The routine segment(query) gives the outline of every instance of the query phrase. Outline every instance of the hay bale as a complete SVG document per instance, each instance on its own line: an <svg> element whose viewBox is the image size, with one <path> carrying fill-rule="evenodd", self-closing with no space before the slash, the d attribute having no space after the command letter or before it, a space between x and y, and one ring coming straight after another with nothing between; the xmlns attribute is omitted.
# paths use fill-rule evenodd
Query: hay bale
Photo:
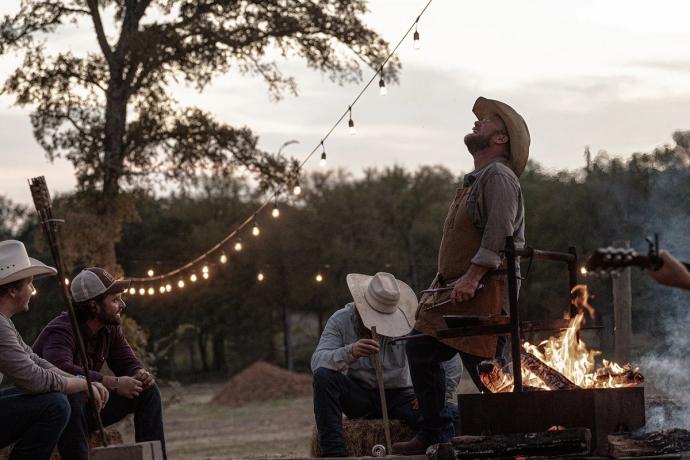
<svg viewBox="0 0 690 460"><path fill-rule="evenodd" d="M386 446L383 420L379 419L345 419L343 422L343 428L346 440L348 455L350 457L356 457L371 456L371 450L374 445L379 444ZM416 434L416 430L399 420L390 420L390 429L392 442L408 441ZM320 457L320 449L317 430L315 426L312 434L310 446L310 457Z"/></svg>
<svg viewBox="0 0 690 460"><path fill-rule="evenodd" d="M261 401L307 397L312 395L312 375L292 372L265 362L258 361L243 370L230 379L226 385L212 398L211 403L235 407L254 401Z"/></svg>
<svg viewBox="0 0 690 460"><path fill-rule="evenodd" d="M123 438L121 433L117 429L113 428L105 429L109 445L123 444ZM89 449L90 455L93 448L103 446L98 432L92 432L89 437L88 444L89 442ZM0 460L7 460L11 451L11 446L10 446L0 449ZM50 460L62 460L56 448L51 455Z"/></svg>

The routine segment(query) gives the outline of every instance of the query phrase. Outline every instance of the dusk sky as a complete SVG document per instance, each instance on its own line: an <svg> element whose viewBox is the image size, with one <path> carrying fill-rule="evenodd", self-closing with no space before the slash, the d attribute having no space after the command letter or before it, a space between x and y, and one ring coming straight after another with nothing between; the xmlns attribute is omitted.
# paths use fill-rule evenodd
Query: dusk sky
<svg viewBox="0 0 690 460"><path fill-rule="evenodd" d="M357 175L366 167L381 168L398 164L414 169L420 165L443 164L458 174L472 170L472 161L461 140L475 121L470 107L478 95L508 102L525 117L532 136L531 157L551 171L581 167L585 145L621 157L670 143L673 130L690 128L690 2L663 0L653 2L608 0L555 1L551 0L467 2L452 0L434 0L419 24L421 50L413 50L411 35L398 52L403 66L399 86L390 86L388 96L379 96L376 83L352 110L358 133L350 137L344 123L326 143L330 167L342 167ZM364 84L339 86L293 59L282 66L299 83L299 96L271 103L264 82L232 72L217 79L201 94L188 87L175 88L175 96L181 104L196 105L215 113L222 122L252 127L260 137L262 148L275 152L284 141L298 140L284 152L301 160L316 145ZM27 178L44 174L54 191L69 191L75 184L71 165L63 159L50 164L32 135L28 109L12 107L13 98L0 95L0 135L3 140L0 155L0 193L18 202L30 203ZM402 36L427 0L372 0L366 21L393 45ZM70 49L76 53L95 48L94 31L87 24L79 28L66 27L50 38L49 50ZM13 56L1 56L0 77L6 78L19 60ZM18 0L2 0L0 15L16 12ZM307 169L318 168L318 156L307 164Z"/></svg>

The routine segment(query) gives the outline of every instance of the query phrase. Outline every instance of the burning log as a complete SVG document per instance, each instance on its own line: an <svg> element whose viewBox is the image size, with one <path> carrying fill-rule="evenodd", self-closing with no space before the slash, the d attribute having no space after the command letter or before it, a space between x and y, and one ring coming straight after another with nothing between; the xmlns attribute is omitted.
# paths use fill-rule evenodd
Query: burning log
<svg viewBox="0 0 690 460"><path fill-rule="evenodd" d="M484 436L460 436L453 438L452 442L457 459L470 458L506 458L513 459L517 456L537 456L560 457L568 455L586 455L590 452L591 444L591 431L586 428L575 428L571 429L529 433L524 433Z"/></svg>
<svg viewBox="0 0 690 460"><path fill-rule="evenodd" d="M502 363L500 361L493 359L480 362L477 366L477 370L479 374L480 379L487 389L492 393L497 393L509 391L513 388L513 381L512 377L503 371Z"/></svg>
<svg viewBox="0 0 690 460"><path fill-rule="evenodd" d="M560 373L543 362L535 356L527 351L523 351L521 354L521 365L523 369L527 369L543 381L546 386L551 390L572 390L580 387Z"/></svg>
<svg viewBox="0 0 690 460"><path fill-rule="evenodd" d="M596 374L596 378L597 382L608 383L612 386L617 387L631 385L638 385L644 383L644 376L639 371L639 369L634 369L628 364L624 365L622 368L614 364L609 367L605 361L605 367L597 369Z"/></svg>

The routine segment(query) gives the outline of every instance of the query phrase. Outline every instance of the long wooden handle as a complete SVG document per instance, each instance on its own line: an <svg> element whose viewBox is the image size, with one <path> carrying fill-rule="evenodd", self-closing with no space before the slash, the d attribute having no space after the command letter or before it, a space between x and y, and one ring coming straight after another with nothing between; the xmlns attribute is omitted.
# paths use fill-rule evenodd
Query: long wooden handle
<svg viewBox="0 0 690 460"><path fill-rule="evenodd" d="M392 453L392 445L388 415L385 392L382 361L380 349L375 357L376 367L376 374L381 404L381 408L384 427L384 431L386 440L387 455ZM379 337L376 331L376 327L374 325L371 330L372 339L378 341Z"/></svg>

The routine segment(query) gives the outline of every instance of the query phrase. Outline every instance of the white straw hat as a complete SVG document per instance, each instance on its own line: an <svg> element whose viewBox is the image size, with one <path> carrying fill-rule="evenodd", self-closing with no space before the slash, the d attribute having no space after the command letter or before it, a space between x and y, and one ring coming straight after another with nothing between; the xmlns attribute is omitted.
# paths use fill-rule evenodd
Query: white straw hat
<svg viewBox="0 0 690 460"><path fill-rule="evenodd" d="M397 337L409 334L414 324L414 316L418 303L414 291L405 283L397 279L390 273L380 272L373 276L352 273L347 275L346 279L356 307L364 325L370 330L372 326L376 326L378 334L388 337Z"/></svg>
<svg viewBox="0 0 690 460"><path fill-rule="evenodd" d="M55 275L57 270L44 264L36 259L29 257L22 242L14 240L8 240L0 242L0 285L8 284L25 278L32 277L37 278L42 276Z"/></svg>

